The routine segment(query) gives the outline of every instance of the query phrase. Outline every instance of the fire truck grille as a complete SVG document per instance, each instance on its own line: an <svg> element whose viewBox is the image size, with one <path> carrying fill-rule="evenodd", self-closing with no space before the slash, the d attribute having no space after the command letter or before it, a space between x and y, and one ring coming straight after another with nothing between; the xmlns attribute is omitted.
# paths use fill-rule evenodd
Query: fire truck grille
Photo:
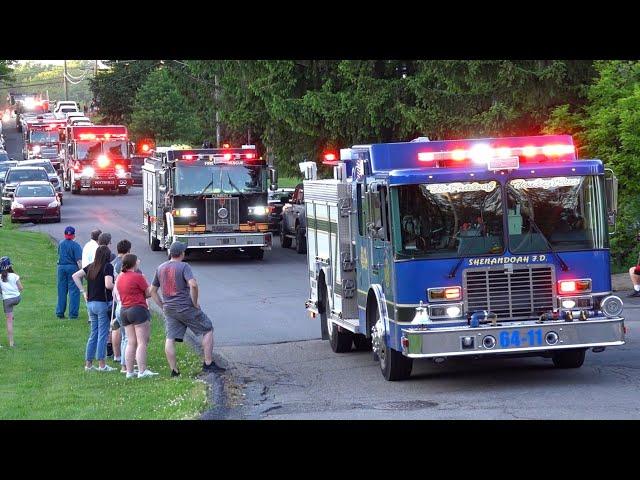
<svg viewBox="0 0 640 480"><path fill-rule="evenodd" d="M57 148L53 147L43 147L40 152L40 154L43 158L54 159L58 157L58 152Z"/></svg>
<svg viewBox="0 0 640 480"><path fill-rule="evenodd" d="M514 268L510 274L506 267L502 266L494 269L469 269L464 272L463 279L467 312L486 310L496 314L500 320L518 320L536 318L543 312L551 310L554 304L554 291L555 277L553 268L549 266L530 266L522 268Z"/></svg>
<svg viewBox="0 0 640 480"><path fill-rule="evenodd" d="M223 198L210 198L206 199L206 229L215 232L229 232L239 229L239 199L234 197L225 197Z"/></svg>
<svg viewBox="0 0 640 480"><path fill-rule="evenodd" d="M115 175L115 169L113 168L95 168L95 174L94 178L99 179L112 179Z"/></svg>

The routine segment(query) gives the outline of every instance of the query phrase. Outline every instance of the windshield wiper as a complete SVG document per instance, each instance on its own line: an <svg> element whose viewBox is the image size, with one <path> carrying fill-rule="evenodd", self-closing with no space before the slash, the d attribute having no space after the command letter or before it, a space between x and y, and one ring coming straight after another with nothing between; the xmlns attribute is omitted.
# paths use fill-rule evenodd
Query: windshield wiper
<svg viewBox="0 0 640 480"><path fill-rule="evenodd" d="M541 230L533 218L529 215L529 225L539 234L549 250L560 264L562 271L568 271L569 267L555 250L550 242ZM512 192L517 199L518 194L515 190L511 185L507 184L507 186ZM530 206L532 207L530 200L528 196L525 191L525 196L526 196Z"/></svg>
<svg viewBox="0 0 640 480"><path fill-rule="evenodd" d="M243 192L234 184L230 176L230 174L228 170L227 171L227 175L229 182L230 185L239 193L242 198L245 198L245 196Z"/></svg>
<svg viewBox="0 0 640 480"><path fill-rule="evenodd" d="M448 278L454 278L459 268L465 257L465 255L469 249L472 242L468 242L465 246L462 252L460 252L460 257L457 263L456 264L449 273Z"/></svg>
<svg viewBox="0 0 640 480"><path fill-rule="evenodd" d="M211 186L213 186L214 179L213 178L213 172L211 176L211 181L202 189L200 194L205 194L206 190Z"/></svg>

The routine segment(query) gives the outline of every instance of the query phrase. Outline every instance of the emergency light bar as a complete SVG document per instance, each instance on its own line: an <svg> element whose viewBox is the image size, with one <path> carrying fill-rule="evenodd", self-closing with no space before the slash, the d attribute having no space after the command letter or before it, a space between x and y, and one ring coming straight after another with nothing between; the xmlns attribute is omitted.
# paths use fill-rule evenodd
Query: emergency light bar
<svg viewBox="0 0 640 480"><path fill-rule="evenodd" d="M486 144L478 144L469 149L457 149L448 151L430 152L418 152L418 160L424 162L431 162L441 160L449 160L460 161L469 159L477 163L486 163L493 158L506 158L514 156L522 156L530 158L540 155L551 157L559 157L565 155L575 154L575 146L567 144L553 144L541 146L503 147L493 148Z"/></svg>
<svg viewBox="0 0 640 480"><path fill-rule="evenodd" d="M127 134L113 134L105 133L101 134L87 133L82 133L78 135L78 140L99 140L97 141L103 140L118 139L118 140L127 138Z"/></svg>

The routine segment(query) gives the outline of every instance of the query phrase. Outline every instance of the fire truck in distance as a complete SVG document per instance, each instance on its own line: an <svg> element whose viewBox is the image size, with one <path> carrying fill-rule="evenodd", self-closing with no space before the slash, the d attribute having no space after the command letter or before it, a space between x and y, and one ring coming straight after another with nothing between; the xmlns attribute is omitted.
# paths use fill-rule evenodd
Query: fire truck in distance
<svg viewBox="0 0 640 480"><path fill-rule="evenodd" d="M571 136L559 135L441 141L425 141L364 145L343 149L334 166L334 180L316 180L313 162L306 166L305 196L310 297L305 304L312 317L319 317L322 336L335 352L349 352L353 347L373 350L385 380L407 379L415 359L430 359L439 362L451 357L476 358L518 356L550 357L557 368L579 368L584 362L586 349L596 352L626 343L622 299L612 294L608 224L616 223L617 179L599 160L578 160Z"/></svg>
<svg viewBox="0 0 640 480"><path fill-rule="evenodd" d="M40 158L49 159L58 171L60 168L60 160L59 156L60 144L60 129L66 125L64 121L45 119L44 116L39 116L34 119L27 120L23 132L24 139L23 154L23 159L33 159Z"/></svg>
<svg viewBox="0 0 640 480"><path fill-rule="evenodd" d="M65 190L75 194L88 190L107 190L127 194L132 183L130 169L130 147L127 128L121 125L84 125L80 126L68 126L61 130L61 137L63 153L63 181Z"/></svg>
<svg viewBox="0 0 640 480"><path fill-rule="evenodd" d="M187 251L197 249L209 251L231 250L245 252L253 259L263 259L264 250L270 250L272 245L272 234L269 230L268 218L269 208L267 201L267 179L271 180L271 189L277 187L276 171L269 168L264 160L258 156L254 145L246 145L241 148L229 148L226 144L224 148L200 149L173 149L157 148L154 157L146 159L142 169L143 179L143 228L147 231L149 246L155 251L168 248L174 240L181 241L187 244Z"/></svg>

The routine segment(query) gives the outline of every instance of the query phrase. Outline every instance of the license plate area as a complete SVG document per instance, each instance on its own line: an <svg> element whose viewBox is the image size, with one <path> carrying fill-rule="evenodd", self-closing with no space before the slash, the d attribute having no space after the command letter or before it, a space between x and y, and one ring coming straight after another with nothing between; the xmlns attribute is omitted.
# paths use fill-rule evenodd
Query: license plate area
<svg viewBox="0 0 640 480"><path fill-rule="evenodd" d="M236 243L236 239L234 238L223 238L219 239L219 244L222 245L235 245Z"/></svg>
<svg viewBox="0 0 640 480"><path fill-rule="evenodd" d="M95 180L94 183L95 185L106 186L113 186L114 184L114 182L109 180L110 181L104 180Z"/></svg>
<svg viewBox="0 0 640 480"><path fill-rule="evenodd" d="M554 330L548 328L534 327L524 327L526 328L507 329L496 332L495 343L494 350L505 349L524 348L528 348L544 346L552 346L559 343L558 329Z"/></svg>

